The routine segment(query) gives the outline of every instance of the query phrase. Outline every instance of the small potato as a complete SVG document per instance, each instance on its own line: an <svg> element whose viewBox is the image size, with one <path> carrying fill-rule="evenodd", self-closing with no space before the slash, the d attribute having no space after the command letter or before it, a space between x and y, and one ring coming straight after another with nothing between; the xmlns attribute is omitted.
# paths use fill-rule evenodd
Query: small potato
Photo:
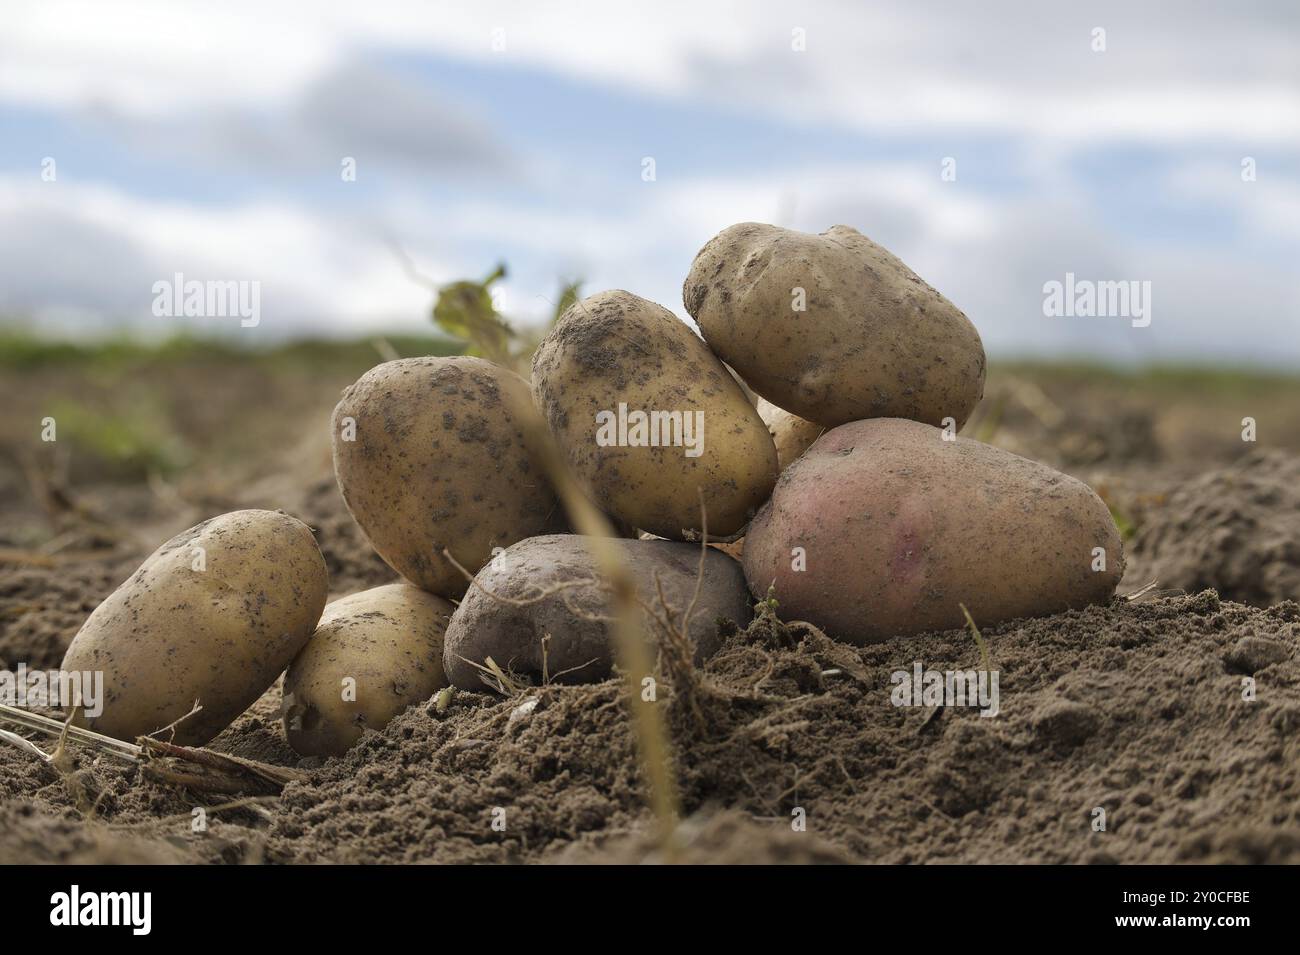
<svg viewBox="0 0 1300 955"><path fill-rule="evenodd" d="M534 398L577 475L587 484L600 507L634 527L674 540L692 539L700 526L701 490L707 510L708 529L711 535L728 536L739 531L770 493L777 473L777 453L763 422L727 369L686 325L663 307L624 291L607 291L585 299L568 309L534 354L532 370Z"/></svg>
<svg viewBox="0 0 1300 955"><path fill-rule="evenodd" d="M827 430L824 426L805 420L761 398L757 404L758 413L767 426L777 449L779 467L782 471L795 460L823 433Z"/></svg>
<svg viewBox="0 0 1300 955"><path fill-rule="evenodd" d="M348 750L367 728L378 730L409 706L426 700L448 684L442 666L443 636L454 605L444 599L404 583L394 583L344 597L327 605L314 634L288 668L284 683L284 723L288 743L302 755L339 755Z"/></svg>
<svg viewBox="0 0 1300 955"><path fill-rule="evenodd" d="M743 562L751 592L762 597L773 583L782 615L812 622L834 637L858 644L876 643L894 636L963 626L962 603L981 627L1015 618L1046 615L1109 600L1123 575L1124 557L1120 536L1106 506L1088 486L1045 466L969 439L944 440L941 429L902 419L873 419L847 424L827 432L782 474L771 500L756 517L746 535Z"/></svg>
<svg viewBox="0 0 1300 955"><path fill-rule="evenodd" d="M320 617L328 589L327 570L310 528L281 512L243 509L208 520L167 541L94 611L71 643L62 665L64 670L104 672L103 714L83 719L82 726L126 741L167 726L184 717L197 701L203 709L177 725L174 741L183 745L201 745L210 741L262 695L304 645Z"/></svg>
<svg viewBox="0 0 1300 955"><path fill-rule="evenodd" d="M432 593L454 598L466 590L467 578L441 554L444 548L472 573L491 557L493 549L541 533L565 529L564 516L517 410L529 411L528 384L514 372L474 357L398 359L375 367L345 391L333 414L333 450L336 475L346 506L379 555L406 580Z"/></svg>
<svg viewBox="0 0 1300 955"><path fill-rule="evenodd" d="M874 416L908 418L939 426L950 416L960 428L983 395L986 357L977 330L959 310L888 251L848 226L838 225L817 236L768 225L745 222L726 229L704 246L696 257L683 288L684 302L712 350L740 373L754 391L797 416L830 427Z"/></svg>
<svg viewBox="0 0 1300 955"><path fill-rule="evenodd" d="M552 535L522 541L507 549L481 570L448 625L443 664L452 684L465 689L482 689L481 670L489 656L502 669L537 682L590 683L608 678L614 658L608 592L602 587L584 536ZM678 622L694 598L701 557L699 545L662 540L616 540L616 544L645 605L659 610L657 580ZM744 628L750 619L749 598L739 563L709 547L699 593L688 632L698 663L710 657L721 644L716 621L723 617Z"/></svg>

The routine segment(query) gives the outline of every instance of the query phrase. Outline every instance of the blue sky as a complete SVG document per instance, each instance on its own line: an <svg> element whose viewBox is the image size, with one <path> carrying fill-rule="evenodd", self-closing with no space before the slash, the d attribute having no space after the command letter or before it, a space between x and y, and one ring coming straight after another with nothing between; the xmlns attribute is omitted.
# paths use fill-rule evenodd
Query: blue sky
<svg viewBox="0 0 1300 955"><path fill-rule="evenodd" d="M865 3L347 3L19 3L6 4L0 66L0 314L59 335L193 330L274 340L299 334L358 335L426 328L430 293L404 276L393 241L437 282L485 274L501 259L511 268L501 307L521 324L540 319L562 279L583 278L586 292L625 287L684 315L679 288L695 251L727 224L756 219L814 232L845 222L888 247L971 316L992 355L1088 355L1125 361L1192 360L1300 364L1300 15L1294 3L1221 4ZM152 284L179 271L188 278L261 282L262 323L153 317ZM1070 273L1089 280L1151 282L1151 325L1136 329L1124 318L1060 318L1043 315L1043 285ZM340 178L342 157L356 158L356 182ZM940 177L945 157L956 160L956 180ZM654 157L655 180L642 179L643 158ZM1241 178L1247 156L1258 171L1253 182Z"/></svg>

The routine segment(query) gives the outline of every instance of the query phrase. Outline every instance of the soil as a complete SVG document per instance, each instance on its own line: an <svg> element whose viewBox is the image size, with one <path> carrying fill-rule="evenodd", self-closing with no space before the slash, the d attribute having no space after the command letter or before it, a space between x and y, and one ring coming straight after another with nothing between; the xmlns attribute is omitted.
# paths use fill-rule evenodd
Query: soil
<svg viewBox="0 0 1300 955"><path fill-rule="evenodd" d="M978 667L979 650L966 632L929 634L858 651L760 617L699 671L703 726L668 698L685 824L680 861L1047 862L1300 862L1300 605L1289 601L1266 610L1223 602L1210 590L1192 597L1144 599L1008 625L984 633L1000 676L1000 714L990 720L973 708L899 708L890 703L890 674L918 662L938 670ZM665 859L644 806L641 771L617 680L591 686L535 688L513 699L462 692L441 716L432 703L414 707L337 760L297 760L282 742L274 690L215 743L221 751L314 770L309 782L289 784L278 801L211 815L207 833L191 832L194 797L139 780L135 769L89 759L70 777L15 749L0 750L0 857L7 861L384 862L627 862ZM1255 700L1243 699L1243 678L1255 680ZM1105 831L1093 830L1097 808L1105 810ZM791 827L801 807L807 831Z"/></svg>
<svg viewBox="0 0 1300 955"><path fill-rule="evenodd" d="M1232 465L1211 471L1177 488L1154 516L1150 531L1137 539L1133 557L1164 584L1192 590L1215 586L1224 598L1265 606L1300 595L1300 457L1282 452L1262 449Z"/></svg>
<svg viewBox="0 0 1300 955"><path fill-rule="evenodd" d="M1114 863L1300 862L1300 603L1295 516L1300 457L1293 446L1243 454L1239 441L1191 442L1168 428L1199 416L1155 402L1117 416L1123 434L1079 423L1058 434L1012 402L1005 407L996 442L1062 467L1099 488L1117 513L1137 526L1122 594L1144 593L1080 611L984 628L982 636L999 677L1000 713L986 718L974 707L898 707L891 700L894 671L980 667L981 649L964 629L855 649L763 612L746 631L726 633L721 651L694 672L695 718L682 687L661 686L683 816L670 846L659 839L619 682L530 688L514 698L458 691L442 712L432 702L415 706L337 760L299 759L284 741L276 686L211 745L217 750L307 772L278 796L235 805L145 780L137 768L73 748L74 764L60 769L0 741L0 862L193 862L197 863L448 862L984 862ZM256 459L201 461L175 481L94 481L95 466L75 461L68 484L31 488L17 452L0 461L0 668L55 667L84 618L162 539L205 517L240 506L282 507L315 527L337 596L395 579L346 514L329 472L327 429L331 381L304 392L277 390L299 430L263 445L283 449ZM206 805L206 830L196 831L194 809Z"/></svg>

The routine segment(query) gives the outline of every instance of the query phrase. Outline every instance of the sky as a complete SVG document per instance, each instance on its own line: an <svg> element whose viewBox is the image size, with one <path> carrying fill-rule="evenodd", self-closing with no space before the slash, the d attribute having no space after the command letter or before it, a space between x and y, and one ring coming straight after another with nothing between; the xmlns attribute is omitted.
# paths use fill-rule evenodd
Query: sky
<svg viewBox="0 0 1300 955"><path fill-rule="evenodd" d="M486 276L500 260L509 266L498 305L518 325L541 321L564 280L581 279L585 293L623 287L685 316L680 286L699 247L728 224L759 220L813 233L847 223L892 251L972 318L992 358L1028 356L1300 366L1300 3L982 2L570 2L124 3L3 0L0 28L0 317L55 336L197 332L268 342L306 335L352 337L429 330L430 290L405 273L402 255L436 283ZM261 318L250 328L234 317L155 315L155 282L185 280L258 283ZM1045 286L1077 281L1139 283L1149 324L1127 315L1047 315Z"/></svg>

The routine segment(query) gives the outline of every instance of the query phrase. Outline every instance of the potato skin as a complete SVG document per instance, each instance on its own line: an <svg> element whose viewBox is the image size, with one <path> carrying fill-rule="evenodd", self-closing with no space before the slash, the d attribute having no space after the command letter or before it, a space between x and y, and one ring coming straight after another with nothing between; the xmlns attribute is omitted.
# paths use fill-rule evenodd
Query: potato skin
<svg viewBox="0 0 1300 955"><path fill-rule="evenodd" d="M592 683L608 678L614 658L611 628L602 618L610 615L606 591L597 585L566 587L536 599L543 592L571 581L600 579L585 538L579 535L548 535L514 544L481 570L448 626L444 648L444 668L453 684L464 689L484 689L479 670L470 661L483 665L489 655L503 669L543 682L542 638L550 635L545 655L547 675L556 683ZM700 545L662 540L616 540L616 545L644 603L658 609L656 574L668 604L679 616L691 604L700 565ZM715 623L720 616L746 627L751 613L742 570L734 559L709 547L704 574L689 631L698 663L710 657L722 643ZM483 590L515 602L497 600Z"/></svg>
<svg viewBox="0 0 1300 955"><path fill-rule="evenodd" d="M447 600L402 582L363 591L328 603L313 635L288 667L283 687L285 732L292 749L303 755L338 755L347 751L361 736L365 728L378 730L409 706L428 699L448 684L442 665L443 637L454 606ZM352 701L343 700L343 679L353 678L356 693Z"/></svg>
<svg viewBox="0 0 1300 955"><path fill-rule="evenodd" d="M839 639L858 644L876 643L894 636L963 626L963 602L979 626L991 626L1013 618L1045 615L1108 600L1124 574L1122 541L1106 505L1083 483L1040 464L966 438L944 442L940 428L902 419L872 419L843 425L822 436L782 476L770 502L754 519L745 540L743 563L751 592L761 597L774 582L782 616L810 621ZM1093 572L1093 547L1105 547L1106 570ZM793 547L806 549L806 570L792 569Z"/></svg>
<svg viewBox="0 0 1300 955"><path fill-rule="evenodd" d="M201 745L210 741L262 695L304 645L322 613L328 588L327 568L309 527L280 511L244 510L221 515L183 532L161 546L93 612L69 646L62 665L65 670L103 671L105 699L102 715L80 723L95 731L124 740L151 733L185 716L197 699L203 710L179 723L173 741L183 745ZM199 553L201 547L204 570L194 569Z"/></svg>
<svg viewBox="0 0 1300 955"><path fill-rule="evenodd" d="M516 409L529 409L528 383L511 371L475 357L426 357L395 360L373 368L345 391L333 414L334 471L346 506L378 554L405 579L430 592L451 598L464 592L469 581L441 555L444 547L472 574L490 558L493 549L539 533L564 529L564 515ZM355 421L355 440L345 440L346 418Z"/></svg>
<svg viewBox="0 0 1300 955"><path fill-rule="evenodd" d="M779 467L782 471L801 455L823 433L827 430L824 426L803 419L774 405L761 397L757 404L757 409L772 437L777 451Z"/></svg>
<svg viewBox="0 0 1300 955"><path fill-rule="evenodd" d="M719 233L697 254L683 288L684 303L714 353L736 369L756 392L790 413L829 427L875 416L909 418L938 426L950 415L960 428L983 395L986 359L978 332L962 312L885 249L849 226L837 225L818 236L758 223L741 223ZM795 288L805 289L806 311L793 310Z"/></svg>
<svg viewBox="0 0 1300 955"><path fill-rule="evenodd" d="M736 381L700 338L664 307L618 289L593 295L569 308L536 350L532 367L534 399L577 476L586 483L599 506L632 526L672 540L692 539L700 526L700 490L706 503L709 533L724 537L739 531L770 493L777 474L777 453L765 426ZM629 411L703 413L703 444L700 456L687 456L682 446L602 446L597 443L598 413L617 412L621 402Z"/></svg>

